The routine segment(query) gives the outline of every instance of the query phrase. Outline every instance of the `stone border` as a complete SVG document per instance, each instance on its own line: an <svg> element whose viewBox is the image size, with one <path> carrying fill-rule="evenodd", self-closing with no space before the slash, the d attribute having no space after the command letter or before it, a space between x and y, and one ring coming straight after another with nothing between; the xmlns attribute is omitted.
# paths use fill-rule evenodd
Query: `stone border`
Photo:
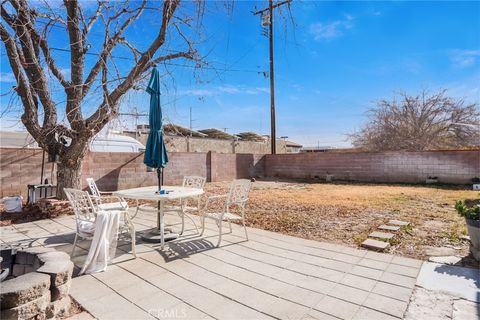
<svg viewBox="0 0 480 320"><path fill-rule="evenodd" d="M67 253L57 251L53 248L38 247L17 251L12 269L12 275L16 277L2 282L0 292L1 310L0 317L2 320L17 319L29 319L34 317L37 319L53 319L65 316L70 312L71 300L69 293L74 265Z"/></svg>

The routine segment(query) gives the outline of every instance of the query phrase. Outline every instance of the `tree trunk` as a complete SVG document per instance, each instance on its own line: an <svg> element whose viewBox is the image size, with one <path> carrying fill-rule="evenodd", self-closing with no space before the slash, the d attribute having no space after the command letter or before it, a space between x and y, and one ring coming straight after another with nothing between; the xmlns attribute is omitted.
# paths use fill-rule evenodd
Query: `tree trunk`
<svg viewBox="0 0 480 320"><path fill-rule="evenodd" d="M67 152L60 155L59 162L57 166L57 197L60 199L65 199L66 197L63 191L63 187L64 188L82 189L82 180L81 182L82 175L83 161L89 147L82 146L78 148L73 149L77 152Z"/></svg>

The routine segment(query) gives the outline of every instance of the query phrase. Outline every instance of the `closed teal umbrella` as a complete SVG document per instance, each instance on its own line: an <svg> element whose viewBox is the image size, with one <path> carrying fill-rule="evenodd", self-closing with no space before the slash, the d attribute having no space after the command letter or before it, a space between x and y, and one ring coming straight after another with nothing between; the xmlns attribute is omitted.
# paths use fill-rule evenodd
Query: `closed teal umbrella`
<svg viewBox="0 0 480 320"><path fill-rule="evenodd" d="M160 78L159 73L156 67L153 67L152 74L146 90L150 95L150 102L149 123L150 131L148 136L144 158L144 164L152 168L156 168L157 172L159 189L160 192L163 178L163 174L162 170L168 162L168 157L166 148L163 137L163 127L162 112L160 102Z"/></svg>

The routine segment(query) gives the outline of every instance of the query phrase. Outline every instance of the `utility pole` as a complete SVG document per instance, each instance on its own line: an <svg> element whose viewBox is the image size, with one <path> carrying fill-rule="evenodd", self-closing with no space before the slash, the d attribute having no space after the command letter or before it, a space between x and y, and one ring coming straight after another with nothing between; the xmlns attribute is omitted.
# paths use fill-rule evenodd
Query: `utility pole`
<svg viewBox="0 0 480 320"><path fill-rule="evenodd" d="M263 25L267 23L265 17L266 12L268 12L269 40L270 74L269 72L270 80L270 100L271 122L271 154L276 154L276 127L275 104L275 97L274 74L274 58L273 35L273 9L281 6L285 4L289 4L292 0L288 0L276 3L274 6L273 0L269 0L269 7L253 13L255 15L261 14L262 20Z"/></svg>
<svg viewBox="0 0 480 320"><path fill-rule="evenodd" d="M138 121L139 117L147 117L150 115L147 113L139 113L137 107L135 106L133 110L135 111L131 112L127 112L123 113L121 112L120 111L119 116L133 116L135 120L134 119L135 127L135 139L139 140L138 139Z"/></svg>
<svg viewBox="0 0 480 320"><path fill-rule="evenodd" d="M192 108L191 106L189 110L190 110L189 116L190 115L189 127L190 131L190 137L192 137L193 124L192 113Z"/></svg>

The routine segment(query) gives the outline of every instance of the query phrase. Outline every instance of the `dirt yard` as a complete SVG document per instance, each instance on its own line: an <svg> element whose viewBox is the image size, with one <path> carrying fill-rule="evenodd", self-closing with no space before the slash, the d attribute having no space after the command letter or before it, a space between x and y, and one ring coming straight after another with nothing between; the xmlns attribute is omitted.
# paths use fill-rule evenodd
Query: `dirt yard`
<svg viewBox="0 0 480 320"><path fill-rule="evenodd" d="M256 181L252 190L247 211L247 222L250 226L310 239L333 242L355 246L359 246L369 233L390 219L396 219L410 222L411 226L402 229L391 242L391 253L417 258L426 259L429 247L436 247L453 253L458 256L468 256L468 242L460 237L466 234L465 220L458 216L454 208L455 199L479 198L479 192L467 190L463 187L361 184L340 184L262 181ZM225 193L228 189L228 183L209 183L206 188L208 194ZM471 259L465 258L464 263L471 264Z"/></svg>

